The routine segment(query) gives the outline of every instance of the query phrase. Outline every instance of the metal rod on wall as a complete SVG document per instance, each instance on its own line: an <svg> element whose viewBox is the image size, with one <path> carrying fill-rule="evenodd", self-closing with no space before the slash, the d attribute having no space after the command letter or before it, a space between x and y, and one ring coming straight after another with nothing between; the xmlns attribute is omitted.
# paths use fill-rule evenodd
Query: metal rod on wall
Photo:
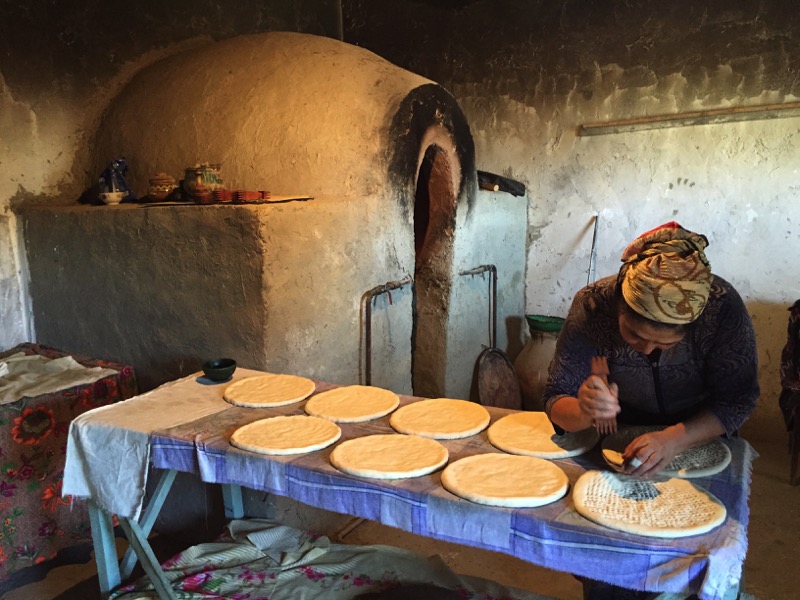
<svg viewBox="0 0 800 600"><path fill-rule="evenodd" d="M409 276L399 281L391 281L373 288L362 295L362 301L364 305L364 313L365 354L364 385L371 385L372 381L372 312L371 304L377 296L400 288L412 282L412 278ZM389 297L391 303L391 294Z"/></svg>
<svg viewBox="0 0 800 600"><path fill-rule="evenodd" d="M489 271L491 275L489 283L490 287L489 307L490 317L490 348L496 348L497 330L497 312L496 308L497 298L497 269L495 265L491 264L486 264L470 269L458 272L460 276L482 274Z"/></svg>
<svg viewBox="0 0 800 600"><path fill-rule="evenodd" d="M688 126L713 124L781 118L800 117L800 101L788 103L715 109L677 114L652 116L579 125L577 131L577 136L592 136L632 132L636 131Z"/></svg>

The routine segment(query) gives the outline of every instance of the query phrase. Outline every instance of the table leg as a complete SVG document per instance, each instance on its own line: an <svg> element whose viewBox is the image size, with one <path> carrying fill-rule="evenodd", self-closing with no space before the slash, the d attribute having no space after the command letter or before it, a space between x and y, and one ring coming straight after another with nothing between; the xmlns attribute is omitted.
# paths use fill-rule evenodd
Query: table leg
<svg viewBox="0 0 800 600"><path fill-rule="evenodd" d="M148 537L163 506L177 474L177 470L167 470L162 473L154 493L139 522L140 527L145 539ZM131 545L126 552L120 565L121 577L123 581L129 579L137 560L137 556Z"/></svg>
<svg viewBox="0 0 800 600"><path fill-rule="evenodd" d="M97 566L100 590L103 597L107 597L109 593L121 583L120 571L117 556L111 516L106 513L90 500L88 503L88 507L95 558Z"/></svg>
<svg viewBox="0 0 800 600"><path fill-rule="evenodd" d="M244 516L242 490L241 486L233 484L221 484L226 518L231 519L239 519Z"/></svg>
<svg viewBox="0 0 800 600"><path fill-rule="evenodd" d="M121 518L120 523L144 570L158 595L161 600L177 600L173 590L147 540L147 536L143 532L138 522Z"/></svg>

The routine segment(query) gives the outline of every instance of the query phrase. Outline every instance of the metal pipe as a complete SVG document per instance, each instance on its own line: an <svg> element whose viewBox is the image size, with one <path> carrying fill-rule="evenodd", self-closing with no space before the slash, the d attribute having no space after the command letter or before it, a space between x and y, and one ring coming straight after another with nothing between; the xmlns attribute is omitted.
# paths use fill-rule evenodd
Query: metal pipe
<svg viewBox="0 0 800 600"><path fill-rule="evenodd" d="M497 312L496 308L497 298L497 269L495 265L491 264L486 264L470 269L458 272L460 276L482 274L488 271L492 273L490 280L491 291L490 306L491 331L490 332L490 347L495 349L497 336Z"/></svg>
<svg viewBox="0 0 800 600"><path fill-rule="evenodd" d="M405 278L398 281L391 281L373 288L366 292L362 296L362 300L365 304L364 313L365 322L364 326L365 338L365 356L364 385L371 385L371 356L372 334L371 320L372 316L371 303L377 296L405 286L412 281L411 275Z"/></svg>
<svg viewBox="0 0 800 600"><path fill-rule="evenodd" d="M599 215L594 215L594 223L592 241L590 254L589 267L587 275L587 285L588 285L596 280L596 259L597 241L598 231Z"/></svg>

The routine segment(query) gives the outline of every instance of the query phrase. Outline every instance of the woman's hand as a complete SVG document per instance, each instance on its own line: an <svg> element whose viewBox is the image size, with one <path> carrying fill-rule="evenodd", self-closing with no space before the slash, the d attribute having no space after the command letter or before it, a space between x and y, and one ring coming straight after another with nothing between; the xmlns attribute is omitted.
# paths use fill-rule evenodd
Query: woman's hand
<svg viewBox="0 0 800 600"><path fill-rule="evenodd" d="M623 464L625 468L625 473L629 475L646 478L653 477L665 468L681 450L677 438L669 428L661 431L646 433L634 439L626 448L623 454Z"/></svg>
<svg viewBox="0 0 800 600"><path fill-rule="evenodd" d="M615 418L621 410L618 399L618 387L614 383L606 384L600 376L590 375L579 388L577 398L580 411L589 418L592 422L600 420Z"/></svg>

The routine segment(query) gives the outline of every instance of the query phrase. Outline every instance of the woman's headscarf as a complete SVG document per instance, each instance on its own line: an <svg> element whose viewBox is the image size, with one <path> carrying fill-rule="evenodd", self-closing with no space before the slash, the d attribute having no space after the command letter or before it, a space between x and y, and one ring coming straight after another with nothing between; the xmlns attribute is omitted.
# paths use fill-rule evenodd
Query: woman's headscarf
<svg viewBox="0 0 800 600"><path fill-rule="evenodd" d="M711 287L712 275L704 250L709 243L705 236L686 230L675 222L669 222L639 236L625 250L622 255L623 266L621 270L622 281L621 286L623 298L635 312L651 320L662 323L679 325L691 323L699 317L705 307Z"/></svg>

